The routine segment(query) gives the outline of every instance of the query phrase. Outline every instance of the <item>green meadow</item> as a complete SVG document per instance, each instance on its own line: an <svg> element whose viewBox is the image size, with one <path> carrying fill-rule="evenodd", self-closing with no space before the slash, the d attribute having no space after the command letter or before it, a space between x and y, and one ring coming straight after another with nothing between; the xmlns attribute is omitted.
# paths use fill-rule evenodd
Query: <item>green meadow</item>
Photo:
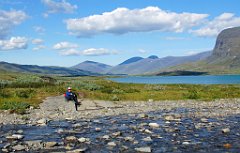
<svg viewBox="0 0 240 153"><path fill-rule="evenodd" d="M13 112L24 113L26 109L31 106L37 108L38 106L46 97L53 96L63 95L69 85L72 87L74 92L83 94L84 98L91 99L114 101L118 102L123 101L147 101L152 98L154 101L163 100L184 100L191 99L208 101L216 99L227 98L240 98L240 85L185 85L181 84L167 85L155 84L157 85L138 84L118 83L107 80L103 77L74 77L44 76L28 74L0 72L0 109L5 110L10 110Z"/></svg>

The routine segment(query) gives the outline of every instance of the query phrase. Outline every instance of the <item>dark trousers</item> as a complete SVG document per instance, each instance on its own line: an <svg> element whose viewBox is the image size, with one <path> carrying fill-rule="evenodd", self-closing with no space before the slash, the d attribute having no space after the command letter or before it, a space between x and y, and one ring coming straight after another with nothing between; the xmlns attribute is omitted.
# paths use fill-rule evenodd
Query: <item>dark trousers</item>
<svg viewBox="0 0 240 153"><path fill-rule="evenodd" d="M77 95L75 94L72 95L67 97L65 97L67 101L74 101L75 104L75 108L77 112L79 103L77 97Z"/></svg>

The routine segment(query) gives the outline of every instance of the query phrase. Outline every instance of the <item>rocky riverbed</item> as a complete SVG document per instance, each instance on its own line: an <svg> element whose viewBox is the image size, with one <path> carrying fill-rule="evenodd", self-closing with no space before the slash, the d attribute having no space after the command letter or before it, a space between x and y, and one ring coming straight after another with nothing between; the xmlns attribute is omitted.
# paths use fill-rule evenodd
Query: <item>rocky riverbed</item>
<svg viewBox="0 0 240 153"><path fill-rule="evenodd" d="M29 109L26 115L9 114L6 110L0 113L0 152L10 152L14 151L19 152L80 152L240 152L240 99L225 99L208 102L198 101L160 101L156 102L152 100L145 102L114 102L100 101L84 100L78 111L75 111L74 104L70 102L66 102L62 96L56 97L49 97L41 104L39 109Z"/></svg>

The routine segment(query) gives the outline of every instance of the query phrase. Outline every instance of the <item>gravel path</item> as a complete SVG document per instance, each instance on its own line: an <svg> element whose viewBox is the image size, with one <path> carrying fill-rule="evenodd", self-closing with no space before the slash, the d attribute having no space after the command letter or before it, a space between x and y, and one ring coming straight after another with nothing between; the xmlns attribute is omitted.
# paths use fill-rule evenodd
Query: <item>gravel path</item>
<svg viewBox="0 0 240 153"><path fill-rule="evenodd" d="M63 96L57 96L55 97L49 97L41 104L39 109L29 109L27 114L23 115L9 114L8 111L4 111L0 112L0 124L19 124L34 123L38 120L43 119L49 120L78 119L85 119L97 117L109 116L113 116L123 114L127 114L146 113L152 111L160 111L158 110L171 111L177 109L179 110L182 109L181 111L176 113L186 116L191 117L226 117L230 115L240 115L240 99L222 99L208 102L200 101L189 100L183 101L151 101L153 100L138 102L129 101L117 102L94 100L90 100L86 99L82 101L82 105L79 107L78 111L75 111L74 104L73 102L66 102ZM194 110L190 112L184 112L184 108L189 108Z"/></svg>

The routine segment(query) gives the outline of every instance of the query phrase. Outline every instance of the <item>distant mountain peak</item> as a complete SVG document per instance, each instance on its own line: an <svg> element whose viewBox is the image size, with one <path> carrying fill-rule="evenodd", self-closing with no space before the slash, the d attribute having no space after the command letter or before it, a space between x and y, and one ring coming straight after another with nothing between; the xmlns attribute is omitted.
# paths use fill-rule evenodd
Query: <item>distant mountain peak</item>
<svg viewBox="0 0 240 153"><path fill-rule="evenodd" d="M129 59L119 64L119 65L123 65L133 63L143 59L145 58L139 57L133 57Z"/></svg>
<svg viewBox="0 0 240 153"><path fill-rule="evenodd" d="M112 66L97 62L93 61L92 61L86 60L88 61L85 61L74 66L72 68L83 70L88 71L95 73L102 73L102 74L109 70L111 67L112 69Z"/></svg>
<svg viewBox="0 0 240 153"><path fill-rule="evenodd" d="M87 61L82 62L84 63L88 63L97 64L99 62L91 61L87 60Z"/></svg>
<svg viewBox="0 0 240 153"><path fill-rule="evenodd" d="M154 59L158 59L158 56L154 55L152 55L147 58Z"/></svg>

